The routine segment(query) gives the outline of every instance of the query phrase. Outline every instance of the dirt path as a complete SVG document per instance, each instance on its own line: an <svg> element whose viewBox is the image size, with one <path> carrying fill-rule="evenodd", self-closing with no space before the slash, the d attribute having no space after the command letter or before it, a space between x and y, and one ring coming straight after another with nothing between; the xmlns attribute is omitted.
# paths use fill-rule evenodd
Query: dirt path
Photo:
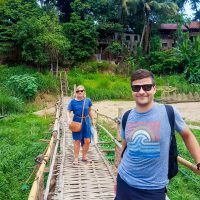
<svg viewBox="0 0 200 200"><path fill-rule="evenodd" d="M117 117L118 113L118 108L121 107L125 109L123 110L127 110L131 108L135 107L135 102L131 101L100 101L102 102L97 102L93 103L93 108L98 110L100 113L104 114L113 118ZM200 102L192 102L190 103L184 103L172 104L181 114L184 119L191 121L196 121L200 122Z"/></svg>

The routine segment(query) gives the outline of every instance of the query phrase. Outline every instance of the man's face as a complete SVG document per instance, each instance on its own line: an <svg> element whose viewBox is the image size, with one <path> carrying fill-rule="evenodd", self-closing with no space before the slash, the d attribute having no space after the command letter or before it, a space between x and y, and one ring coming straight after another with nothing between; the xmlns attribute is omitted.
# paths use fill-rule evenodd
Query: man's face
<svg viewBox="0 0 200 200"><path fill-rule="evenodd" d="M154 97L154 95L156 91L156 86L154 86L151 78L149 76L148 78L140 79L141 80L136 80L132 82L132 93L133 97L135 100L137 105L142 106L142 107L146 106L152 102Z"/></svg>

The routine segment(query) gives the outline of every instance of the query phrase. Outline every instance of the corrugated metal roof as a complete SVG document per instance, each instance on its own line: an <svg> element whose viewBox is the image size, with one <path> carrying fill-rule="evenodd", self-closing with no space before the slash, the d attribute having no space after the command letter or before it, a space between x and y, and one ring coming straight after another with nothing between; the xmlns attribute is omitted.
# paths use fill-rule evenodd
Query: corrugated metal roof
<svg viewBox="0 0 200 200"><path fill-rule="evenodd" d="M197 21L193 22L192 23L187 25L190 29L200 29L200 22L195 22Z"/></svg>
<svg viewBox="0 0 200 200"><path fill-rule="evenodd" d="M161 24L160 27L160 29L165 30L177 30L178 26L177 24ZM188 29L184 26L182 26L182 30L186 30Z"/></svg>

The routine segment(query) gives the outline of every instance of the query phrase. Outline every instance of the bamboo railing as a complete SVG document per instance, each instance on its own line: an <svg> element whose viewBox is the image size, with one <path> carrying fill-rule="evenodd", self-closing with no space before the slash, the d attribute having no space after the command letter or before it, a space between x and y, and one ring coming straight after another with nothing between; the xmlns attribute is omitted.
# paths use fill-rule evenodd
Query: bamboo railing
<svg viewBox="0 0 200 200"><path fill-rule="evenodd" d="M52 135L50 142L49 142L47 150L43 157L43 159L39 167L34 180L31 190L29 194L28 200L42 200L44 196L43 197L44 187L44 174L46 165L48 162L50 158L52 158L50 167L49 176L47 183L47 188L49 188L50 181L52 173L52 167L54 164L55 160L55 156L57 148L59 136L59 125L60 107L58 103L56 105L56 117L53 128Z"/></svg>

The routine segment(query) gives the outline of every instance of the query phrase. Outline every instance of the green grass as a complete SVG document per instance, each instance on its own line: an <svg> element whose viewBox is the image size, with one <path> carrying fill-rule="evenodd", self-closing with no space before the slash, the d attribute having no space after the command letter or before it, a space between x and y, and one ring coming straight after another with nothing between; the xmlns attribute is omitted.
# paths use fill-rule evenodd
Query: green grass
<svg viewBox="0 0 200 200"><path fill-rule="evenodd" d="M92 100L96 101L108 99L112 99L113 100L117 99L128 100L132 100L131 90L130 85L130 79L131 78L118 75L115 75L111 73L83 73L80 69L76 68L75 68L68 73L68 77L70 90L73 90L73 86L74 84L79 85L84 85L86 88L88 98L89 96ZM163 86L171 86L176 88L178 94L179 93L187 93L192 92L192 93L196 92L200 94L200 85L190 84L184 79L183 75L172 75L168 76L157 76L155 80L156 82L157 87L157 91L155 96L158 100L161 96L161 90L163 90Z"/></svg>
<svg viewBox="0 0 200 200"><path fill-rule="evenodd" d="M179 164L179 170L180 168L178 175L170 181L170 183L168 187L169 195L170 199L175 200L183 199L186 200L200 200L199 192L200 190L200 186L199 184L200 180L200 176L198 175L197 175L190 170L183 166ZM195 163L192 159L183 141L179 135L177 134L176 138L177 138L178 147L179 155L185 159L193 163ZM200 131L198 130L193 130L193 132L200 144Z"/></svg>
<svg viewBox="0 0 200 200"><path fill-rule="evenodd" d="M179 199L188 200L200 200L199 192L200 190L199 181L200 183L200 176L195 174L195 173L183 166L179 164L179 171L178 175L171 180L168 186L168 195L171 200L181 200ZM178 133L176 137L177 139L178 148L179 152L179 155L185 159L190 161L190 162L194 163L184 143L179 134ZM99 130L99 141L105 141L109 142L112 141L108 135L106 134L104 130L100 129ZM100 121L103 126L111 133L116 137L116 129L111 127L110 123L109 123L105 121ZM115 147L114 143L112 144L102 144L99 148L106 149L114 149ZM110 163L114 164L114 153L108 153L106 156ZM200 131L198 130L193 130L193 132L200 144Z"/></svg>
<svg viewBox="0 0 200 200"><path fill-rule="evenodd" d="M0 199L18 200L27 199L29 191L31 187L32 181L34 176L28 184L29 188L24 190L23 190L22 186L26 181L32 172L34 165L35 165L34 158L45 150L47 144L38 140L46 138L50 138L49 125L52 120L51 118L43 118L28 114L25 115L21 114L17 115L11 115L5 118L0 120L0 189Z"/></svg>

